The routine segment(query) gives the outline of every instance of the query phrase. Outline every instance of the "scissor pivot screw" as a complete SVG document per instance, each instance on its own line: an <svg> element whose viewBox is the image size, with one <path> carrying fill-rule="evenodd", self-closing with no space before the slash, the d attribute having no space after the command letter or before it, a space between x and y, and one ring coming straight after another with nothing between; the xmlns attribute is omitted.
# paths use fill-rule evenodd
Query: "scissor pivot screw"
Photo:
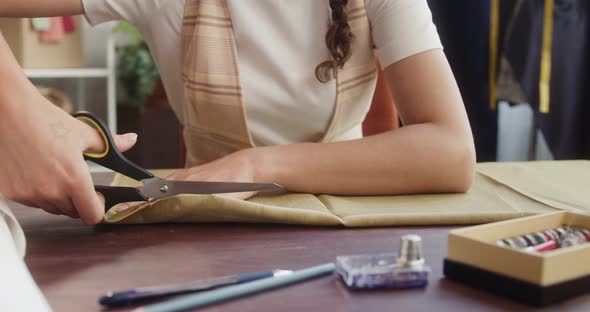
<svg viewBox="0 0 590 312"><path fill-rule="evenodd" d="M161 192L163 193L167 193L168 189L168 186L167 185L163 185L160 189Z"/></svg>

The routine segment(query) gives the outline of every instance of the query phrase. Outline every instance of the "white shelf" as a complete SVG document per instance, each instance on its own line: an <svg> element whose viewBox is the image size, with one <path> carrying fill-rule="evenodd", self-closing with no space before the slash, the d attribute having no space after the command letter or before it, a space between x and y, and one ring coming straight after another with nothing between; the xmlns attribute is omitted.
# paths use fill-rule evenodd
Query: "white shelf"
<svg viewBox="0 0 590 312"><path fill-rule="evenodd" d="M77 82L77 96L75 101L78 110L86 110L85 95L86 95L85 86L85 80L89 78L98 78L105 79L107 83L107 101L106 105L107 111L107 124L109 128L113 133L117 133L116 98L116 65L115 46L113 38L109 38L107 42L106 51L106 68L72 68L40 69L25 69L24 71L26 76L31 79L75 79Z"/></svg>
<svg viewBox="0 0 590 312"><path fill-rule="evenodd" d="M61 68L59 69L25 69L25 73L27 77L40 79L41 78L104 78L108 77L110 73L109 69L105 68L79 68L65 69Z"/></svg>

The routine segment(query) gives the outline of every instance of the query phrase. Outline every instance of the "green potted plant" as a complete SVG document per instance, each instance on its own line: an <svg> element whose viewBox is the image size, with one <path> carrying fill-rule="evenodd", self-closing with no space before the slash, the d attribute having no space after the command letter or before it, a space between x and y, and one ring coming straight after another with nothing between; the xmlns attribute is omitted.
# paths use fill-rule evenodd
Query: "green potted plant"
<svg viewBox="0 0 590 312"><path fill-rule="evenodd" d="M123 132L137 132L141 138L135 148L127 153L128 158L144 167L155 168L172 168L184 166L182 150L181 127L168 102L157 68L146 43L136 28L125 22L120 22L114 29L115 33L124 34L127 38L127 44L118 47L117 52L118 59L117 72L119 80L127 95L126 105L119 105L118 110L119 124L119 130Z"/></svg>
<svg viewBox="0 0 590 312"><path fill-rule="evenodd" d="M119 22L113 32L125 34L130 43L117 48L117 55L118 59L117 70L117 74L120 82L127 94L128 98L128 102L131 106L140 107L144 105L146 101L154 92L154 88L159 80L159 72L146 43L137 29L126 22Z"/></svg>

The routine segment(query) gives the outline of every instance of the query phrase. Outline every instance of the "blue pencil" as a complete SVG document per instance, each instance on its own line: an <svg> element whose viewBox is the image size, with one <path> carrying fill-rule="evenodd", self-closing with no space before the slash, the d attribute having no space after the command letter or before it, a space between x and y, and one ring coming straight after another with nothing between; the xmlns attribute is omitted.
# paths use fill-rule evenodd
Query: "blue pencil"
<svg viewBox="0 0 590 312"><path fill-rule="evenodd" d="M183 296L179 298L169 300L165 302L149 305L135 310L135 312L177 312L190 310L225 301L285 286L324 275L331 274L335 267L333 263L328 263L322 265L300 270L288 275L268 278L247 283L223 288L204 292L197 294Z"/></svg>

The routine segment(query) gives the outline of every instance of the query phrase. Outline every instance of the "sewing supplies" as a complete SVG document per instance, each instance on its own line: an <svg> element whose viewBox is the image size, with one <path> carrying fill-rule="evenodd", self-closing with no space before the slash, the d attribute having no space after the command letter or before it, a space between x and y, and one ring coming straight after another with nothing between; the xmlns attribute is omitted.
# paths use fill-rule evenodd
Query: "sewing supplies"
<svg viewBox="0 0 590 312"><path fill-rule="evenodd" d="M448 235L448 254L444 261L443 272L447 278L487 291L529 304L541 306L552 304L590 292L590 268L587 264L590 255L590 215L566 211L559 211L452 230Z"/></svg>
<svg viewBox="0 0 590 312"><path fill-rule="evenodd" d="M284 275L262 279L242 284L225 287L194 294L186 295L160 303L145 306L133 311L137 312L158 312L185 311L192 310L216 303L222 302L241 297L285 286L321 276L325 275L332 274L334 270L334 263L327 263L322 265L296 271L291 274Z"/></svg>
<svg viewBox="0 0 590 312"><path fill-rule="evenodd" d="M420 236L411 234L402 237L399 252L399 256L394 253L389 253L370 255L363 255L341 256L336 258L336 271L341 277L344 282L349 288L354 289L389 288L406 288L425 287L428 283L428 279L430 268L425 265L423 256L422 243Z"/></svg>
<svg viewBox="0 0 590 312"><path fill-rule="evenodd" d="M160 303L149 305L134 311L139 312L157 312L184 311L197 308L288 285L323 275L327 275L335 271L341 276L347 286L352 289L391 288L410 288L425 287L428 283L430 268L426 266L423 254L422 241L419 235L410 234L402 237L398 254L394 253L388 253L368 255L340 256L336 258L336 264L330 263L294 272L289 271L285 274L278 274L271 277L255 280L236 285L224 287L227 283L216 285L216 289L186 295ZM174 285L154 288L146 288L107 295L101 299L101 305L118 296L123 298L115 303L119 305L128 304L125 300L134 296L136 292L145 294L146 298L155 298L159 295L151 296L153 291L167 294L185 289L189 289L192 285ZM196 282L197 288L201 282ZM230 279L235 282L235 277Z"/></svg>
<svg viewBox="0 0 590 312"><path fill-rule="evenodd" d="M550 240L543 243L536 245L527 247L523 249L524 251L529 252L543 252L556 249L558 246L557 242L554 240Z"/></svg>
<svg viewBox="0 0 590 312"><path fill-rule="evenodd" d="M580 228L564 226L537 232L528 233L523 235L509 237L495 241L498 246L514 248L528 252L544 252L560 248L569 247L581 244L590 241L590 230Z"/></svg>
<svg viewBox="0 0 590 312"><path fill-rule="evenodd" d="M562 248L569 247L581 244L589 241L590 239L590 231L589 231L585 229L572 229L572 230L565 234L563 236L560 241L560 248Z"/></svg>
<svg viewBox="0 0 590 312"><path fill-rule="evenodd" d="M187 283L138 288L129 290L114 292L110 292L100 298L99 303L104 306L109 308L126 306L143 302L147 300L159 299L171 296L191 293L201 291L237 284L241 284L265 278L287 275L293 273L293 271L287 270L274 270L270 271L265 271L250 273L246 273L195 281Z"/></svg>

